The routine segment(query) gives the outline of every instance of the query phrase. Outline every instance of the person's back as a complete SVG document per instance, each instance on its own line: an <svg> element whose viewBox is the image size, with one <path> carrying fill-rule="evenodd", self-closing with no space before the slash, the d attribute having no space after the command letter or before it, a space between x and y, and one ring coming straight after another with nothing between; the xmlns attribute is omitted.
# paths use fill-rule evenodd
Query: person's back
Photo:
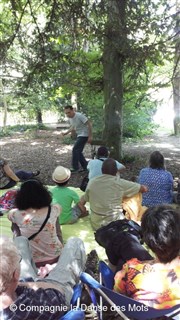
<svg viewBox="0 0 180 320"><path fill-rule="evenodd" d="M51 264L57 261L59 256L60 256L63 245L62 244L58 237L57 220L60 213L60 207L57 205L51 205L51 196L47 190L40 181L34 180L30 180L23 183L20 189L17 193L15 201L16 208L11 210L8 215L9 220L19 228L21 235L28 238L37 233L37 235L30 240L30 245L35 263L39 267L47 263ZM39 231L46 218L47 220L43 228L40 233ZM60 233L60 226L59 228L59 235Z"/></svg>
<svg viewBox="0 0 180 320"><path fill-rule="evenodd" d="M118 176L116 176L117 172L116 160L109 158L103 162L102 171L103 174L90 180L87 186L85 193L82 197L82 201L89 202L90 204L91 213L90 217L92 226L96 231L100 226L105 225L122 217L122 200L123 196L132 196L140 191L141 186L137 183L130 182L122 179Z"/></svg>
<svg viewBox="0 0 180 320"><path fill-rule="evenodd" d="M77 193L73 190L72 190L68 187L64 187L56 186L51 189L51 191L53 199L53 203L57 203L62 207L62 211L59 217L59 221L60 225L69 223L72 219L72 205L73 203L77 204L79 201L79 197Z"/></svg>
<svg viewBox="0 0 180 320"><path fill-rule="evenodd" d="M141 261L136 259L135 257L125 263L122 270L116 273L114 290L135 299L152 307L160 309L170 307L180 303L180 254L179 256L180 248L180 214L171 207L163 205L164 206L151 207L145 212L142 218L142 225L141 223L143 240L155 255L155 259L150 261Z"/></svg>
<svg viewBox="0 0 180 320"><path fill-rule="evenodd" d="M60 225L65 224L70 224L74 223L81 217L87 215L87 212L85 207L80 205L79 203L80 199L79 196L76 191L73 190L67 186L68 183L71 176L71 172L69 169L62 166L57 166L52 175L52 179L56 184L57 185L50 189L52 196L52 200L54 204L58 204L60 205L62 209L61 213L59 217L59 221ZM73 203L75 205L72 207Z"/></svg>
<svg viewBox="0 0 180 320"><path fill-rule="evenodd" d="M166 204L171 204L173 201L173 178L170 172L166 171L164 167L164 159L161 153L157 151L156 151L151 154L150 159L150 167L142 169L140 172L138 180L139 183L147 185L148 189L148 192L143 194L143 199L142 204L147 207L155 205Z"/></svg>

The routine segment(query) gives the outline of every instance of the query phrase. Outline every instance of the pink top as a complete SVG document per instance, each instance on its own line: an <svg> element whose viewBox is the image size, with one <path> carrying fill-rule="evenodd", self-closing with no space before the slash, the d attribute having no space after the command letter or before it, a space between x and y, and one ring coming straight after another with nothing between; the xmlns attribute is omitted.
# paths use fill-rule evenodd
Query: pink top
<svg viewBox="0 0 180 320"><path fill-rule="evenodd" d="M56 222L58 217L60 213L60 209L59 205L52 205L51 208L50 216L46 224L43 229L34 239L30 240L30 246L33 258L36 263L54 259L60 255L63 246L57 236L56 229ZM45 207L40 209L32 209L32 208L25 210L12 209L8 215L9 220L17 224L20 229L22 236L29 237L35 233L39 230L47 215L48 207Z"/></svg>

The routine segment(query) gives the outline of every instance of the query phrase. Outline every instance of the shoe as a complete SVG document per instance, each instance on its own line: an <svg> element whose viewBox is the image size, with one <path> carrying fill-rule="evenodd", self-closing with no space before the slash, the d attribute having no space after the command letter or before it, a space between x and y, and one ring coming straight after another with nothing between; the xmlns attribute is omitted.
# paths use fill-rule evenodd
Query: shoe
<svg viewBox="0 0 180 320"><path fill-rule="evenodd" d="M39 175L40 174L40 170L35 170L37 171L32 172L33 176L34 177Z"/></svg>
<svg viewBox="0 0 180 320"><path fill-rule="evenodd" d="M95 279L98 281L99 281L99 273L98 269L99 263L99 258L97 253L96 250L92 250L87 256L87 258L85 268L85 272L89 274Z"/></svg>
<svg viewBox="0 0 180 320"><path fill-rule="evenodd" d="M70 168L71 173L78 173L79 171L73 168Z"/></svg>

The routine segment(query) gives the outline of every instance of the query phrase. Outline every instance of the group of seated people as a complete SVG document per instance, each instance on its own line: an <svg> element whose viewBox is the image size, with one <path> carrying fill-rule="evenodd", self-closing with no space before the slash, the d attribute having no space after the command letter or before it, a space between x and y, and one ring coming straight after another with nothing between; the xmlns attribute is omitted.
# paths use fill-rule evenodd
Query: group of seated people
<svg viewBox="0 0 180 320"><path fill-rule="evenodd" d="M69 238L61 252L60 256L54 269L50 271L48 276L45 278L38 277L37 270L31 252L28 239L22 236L14 238L14 243L5 238L0 238L0 255L1 259L0 264L0 318L9 320L20 319L44 319L57 320L65 313L70 305L70 301L73 293L73 287L78 283L81 272L85 269L86 256L83 241L77 238ZM143 261L133 257L124 264L121 270L115 274L114 285L114 290L124 294L141 302L148 306L154 307L160 309L167 308L179 304L180 300L180 223L180 214L170 206L166 205L150 207L144 214L142 218L142 232L143 240L151 250L154 256L151 260Z"/></svg>
<svg viewBox="0 0 180 320"><path fill-rule="evenodd" d="M130 243L128 249L128 243L123 241L111 248L111 254L117 255L117 247L121 258L120 252L128 252L115 276L114 290L122 293L155 308L169 307L180 303L180 214L171 205L173 201L173 179L171 173L165 170L164 163L164 158L158 150L151 154L149 168L142 169L137 182L128 181L120 178L119 171L125 168L113 159L109 158L107 153L102 153L108 149L100 147L100 158L89 161L89 168L95 168L93 162L98 160L101 170L95 177L91 177L89 172L89 182L85 192L80 199L76 192L67 186L71 175L70 169L59 166L53 171L52 179L56 185L48 190L40 181L34 178L38 172L32 173L31 177L24 177L24 181L19 189L15 190L13 209L8 212L8 218L12 223L12 229L14 233L14 243L7 239L1 239L0 244L1 267L0 272L0 318L8 319L19 319L22 311L20 305L26 301L26 305L33 305L62 306L61 310L57 309L53 314L48 308L42 313L42 319L57 319L67 310L65 306L69 307L74 285L79 281L80 274L85 268L86 255L83 242L77 238L70 238L64 246L60 225L74 223L80 218L88 215L85 204L89 201L91 214L89 216L93 230L96 230L102 226L119 219L123 219L125 211L130 207L127 201L135 200L135 207L129 209L135 212L137 220L141 220L142 235L144 243L148 246L148 251L140 244ZM30 308L23 310L23 318L30 319L41 319L38 312L31 313ZM2 167L8 165L6 161L0 158L1 171L5 185L1 184L1 190L10 183L3 177L8 174ZM17 307L16 318L10 307L14 303ZM178 204L180 193L179 188L175 198ZM43 268L47 265L51 267L45 273ZM18 182L13 175L9 178ZM75 206L71 207L74 201ZM23 282L18 281L23 278Z"/></svg>

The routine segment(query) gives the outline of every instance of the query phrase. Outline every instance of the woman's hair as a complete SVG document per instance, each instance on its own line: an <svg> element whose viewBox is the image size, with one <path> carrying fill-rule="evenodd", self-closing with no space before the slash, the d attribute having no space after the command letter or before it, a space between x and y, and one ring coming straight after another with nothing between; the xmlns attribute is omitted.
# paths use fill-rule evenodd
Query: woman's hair
<svg viewBox="0 0 180 320"><path fill-rule="evenodd" d="M49 192L43 184L38 180L34 179L29 179L31 180L28 180L22 184L20 189L17 193L15 201L15 206L20 210L25 210L29 208L38 209L49 206L51 204L52 198L50 193Z"/></svg>
<svg viewBox="0 0 180 320"><path fill-rule="evenodd" d="M158 151L154 151L150 156L149 162L149 166L153 169L165 169L164 162L164 158L162 154Z"/></svg>
<svg viewBox="0 0 180 320"><path fill-rule="evenodd" d="M165 205L149 207L142 217L142 221L141 225L143 238L144 241L148 246L157 256L160 262L165 263L171 262L175 258L180 254L180 213L174 210L171 206Z"/></svg>
<svg viewBox="0 0 180 320"><path fill-rule="evenodd" d="M17 249L13 243L10 239L3 237L5 238L0 238L0 261L1 265L0 270L0 294L4 292L8 289L11 284L13 280L13 276L16 269L20 270L20 265L19 263L21 258L19 253Z"/></svg>

